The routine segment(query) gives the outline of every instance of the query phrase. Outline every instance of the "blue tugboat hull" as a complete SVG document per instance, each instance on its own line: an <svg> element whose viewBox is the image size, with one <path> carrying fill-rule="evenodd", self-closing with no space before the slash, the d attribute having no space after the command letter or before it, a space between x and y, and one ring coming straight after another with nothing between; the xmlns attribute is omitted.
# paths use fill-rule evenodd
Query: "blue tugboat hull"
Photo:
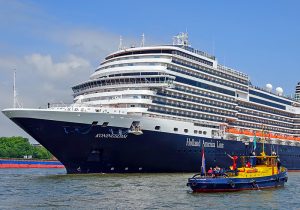
<svg viewBox="0 0 300 210"><path fill-rule="evenodd" d="M282 172L275 175L262 177L252 178L231 178L233 177L228 178L224 177L220 178L204 177L206 178L195 178L197 177L189 178L187 185L192 188L193 192L222 192L231 191L252 190L256 190L270 188L274 188L283 187L288 178L287 177L287 172Z"/></svg>

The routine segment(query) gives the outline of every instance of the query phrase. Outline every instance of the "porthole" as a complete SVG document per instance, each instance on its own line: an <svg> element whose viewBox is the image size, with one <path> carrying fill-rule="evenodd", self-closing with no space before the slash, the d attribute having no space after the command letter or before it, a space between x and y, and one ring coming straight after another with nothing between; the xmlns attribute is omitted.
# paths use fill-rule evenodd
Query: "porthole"
<svg viewBox="0 0 300 210"><path fill-rule="evenodd" d="M187 133L188 133L188 129L184 129L184 132Z"/></svg>
<svg viewBox="0 0 300 210"><path fill-rule="evenodd" d="M155 126L155 130L160 130L160 126Z"/></svg>

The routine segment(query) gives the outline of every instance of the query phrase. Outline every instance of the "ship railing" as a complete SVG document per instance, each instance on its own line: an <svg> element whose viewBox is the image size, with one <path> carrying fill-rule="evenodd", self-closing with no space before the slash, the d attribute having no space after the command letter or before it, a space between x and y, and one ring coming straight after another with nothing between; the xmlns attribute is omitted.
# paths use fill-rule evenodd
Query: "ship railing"
<svg viewBox="0 0 300 210"><path fill-rule="evenodd" d="M105 87L109 88L116 87L134 87L139 86L137 87L152 86L168 86L172 85L173 81L173 79L167 78L165 80L155 81L157 80L152 80L150 81L145 79L144 81L140 81L134 80L136 81L122 82L123 81L115 82L116 83L111 82L103 84L89 86L82 88L74 90L74 94L72 95L77 95L82 94L82 93L91 91L91 90L100 88Z"/></svg>
<svg viewBox="0 0 300 210"><path fill-rule="evenodd" d="M223 71L224 73L228 73L228 72L238 76L240 76L248 79L248 75L233 69L225 66L221 65L218 64L217 69Z"/></svg>
<svg viewBox="0 0 300 210"><path fill-rule="evenodd" d="M48 105L44 106L40 106L39 109L43 109L58 110L65 110L72 109L72 110L76 108L97 108L100 106L98 105L87 104L79 103L48 103Z"/></svg>
<svg viewBox="0 0 300 210"><path fill-rule="evenodd" d="M184 49L193 53L209 58L213 60L216 60L216 57L200 50L198 50L188 46L183 46L183 50Z"/></svg>

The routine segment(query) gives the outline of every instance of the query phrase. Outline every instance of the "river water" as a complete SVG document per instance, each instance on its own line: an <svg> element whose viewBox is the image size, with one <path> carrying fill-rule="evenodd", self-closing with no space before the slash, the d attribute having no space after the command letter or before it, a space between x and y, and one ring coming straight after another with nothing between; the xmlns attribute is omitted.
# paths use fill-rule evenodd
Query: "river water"
<svg viewBox="0 0 300 210"><path fill-rule="evenodd" d="M300 209L300 173L289 173L289 179L284 188L269 190L222 193L192 193L186 185L187 179L193 174L113 174L71 175L67 175L64 169L0 169L0 209L206 209L204 208L214 209Z"/></svg>

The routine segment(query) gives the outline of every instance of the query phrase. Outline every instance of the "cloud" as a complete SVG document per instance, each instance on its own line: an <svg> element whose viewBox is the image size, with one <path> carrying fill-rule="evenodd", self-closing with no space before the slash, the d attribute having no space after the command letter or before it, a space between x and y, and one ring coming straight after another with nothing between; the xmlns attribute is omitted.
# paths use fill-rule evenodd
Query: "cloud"
<svg viewBox="0 0 300 210"><path fill-rule="evenodd" d="M92 68L88 60L85 59L76 55L71 54L58 61L53 59L51 55L43 55L39 53L34 53L32 54L21 57L8 56L0 58L0 97L6 100L0 100L0 109L12 107L13 101L13 69L16 69L17 73L17 86L18 100L23 107L28 107L32 108L45 107L48 102L55 103L63 102L68 103L72 103L72 92L71 87L77 83L88 79L90 73ZM1 136L7 136L20 135L30 137L14 125L2 114L0 114L0 130Z"/></svg>
<svg viewBox="0 0 300 210"><path fill-rule="evenodd" d="M89 61L87 60L72 54L68 55L66 59L63 61L55 63L53 60L51 55L42 55L38 53L33 53L35 54L25 56L25 59L26 63L32 66L36 72L43 76L50 77L55 79L60 78L65 78L66 80L66 77L72 74L77 74L82 71L86 69L91 68Z"/></svg>
<svg viewBox="0 0 300 210"><path fill-rule="evenodd" d="M113 52L118 50L120 39L120 35L112 33L102 30L98 30L87 28L74 28L70 29L65 29L61 30L59 29L52 33L44 34L52 40L66 46L70 50L74 53L78 54L91 61L94 65L98 64L100 60L102 60L109 54ZM139 46L141 42L141 37L135 37L122 36L123 47Z"/></svg>

